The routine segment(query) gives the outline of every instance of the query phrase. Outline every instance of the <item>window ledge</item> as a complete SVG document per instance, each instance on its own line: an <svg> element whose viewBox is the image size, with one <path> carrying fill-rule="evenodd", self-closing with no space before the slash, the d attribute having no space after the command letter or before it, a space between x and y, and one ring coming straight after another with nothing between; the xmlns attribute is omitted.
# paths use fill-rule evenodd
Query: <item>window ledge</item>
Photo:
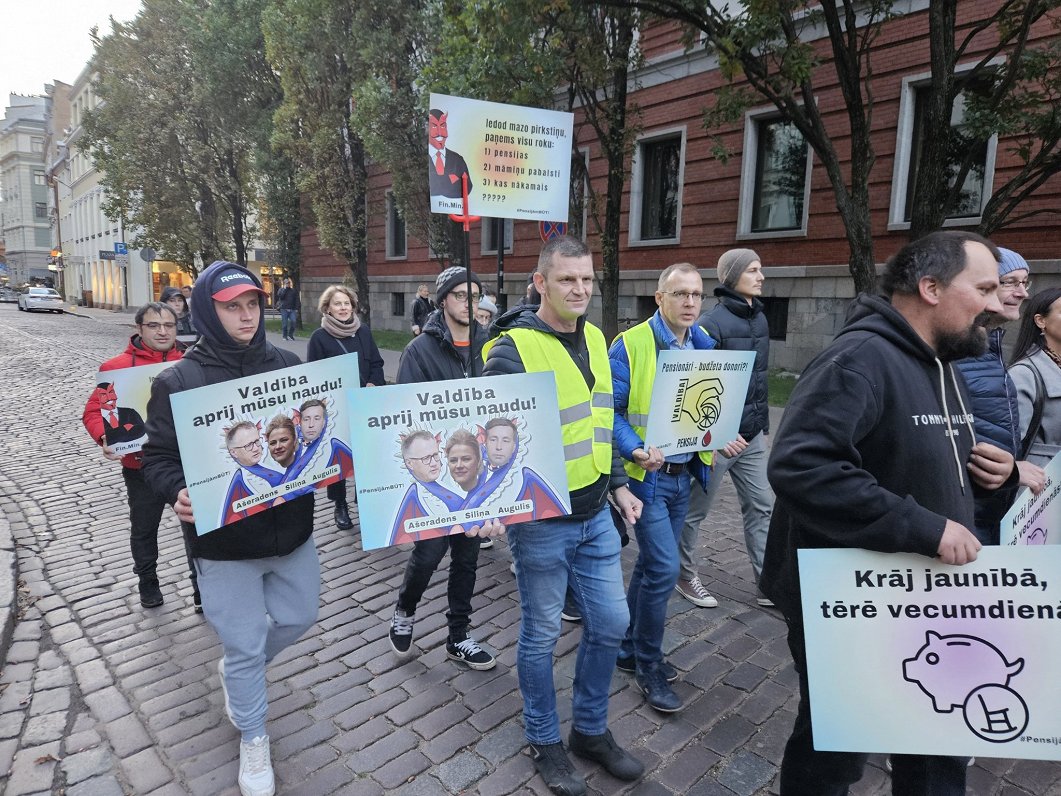
<svg viewBox="0 0 1061 796"><path fill-rule="evenodd" d="M782 230L754 232L740 232L735 235L735 240L759 240L806 237L808 233L806 227L800 229Z"/></svg>
<svg viewBox="0 0 1061 796"><path fill-rule="evenodd" d="M971 217L951 218L945 220L942 224L942 228L951 228L974 227L979 225L982 220L982 216ZM911 226L910 222L902 221L904 222L890 222L887 226L887 231L908 231Z"/></svg>
<svg viewBox="0 0 1061 796"><path fill-rule="evenodd" d="M638 240L628 239L628 246L632 248L639 247L671 246L680 244L680 236L672 238Z"/></svg>

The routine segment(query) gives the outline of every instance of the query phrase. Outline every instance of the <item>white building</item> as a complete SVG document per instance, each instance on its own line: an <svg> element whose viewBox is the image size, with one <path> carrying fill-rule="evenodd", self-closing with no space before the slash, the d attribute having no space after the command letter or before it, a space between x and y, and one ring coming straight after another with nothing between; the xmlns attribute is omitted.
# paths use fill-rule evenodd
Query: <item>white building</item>
<svg viewBox="0 0 1061 796"><path fill-rule="evenodd" d="M47 267L52 244L51 220L49 214L49 189L45 173L46 118L49 110L50 98L43 96L24 96L10 93L4 117L0 125L0 237L5 242L9 285L20 285L34 278L44 280L52 276Z"/></svg>

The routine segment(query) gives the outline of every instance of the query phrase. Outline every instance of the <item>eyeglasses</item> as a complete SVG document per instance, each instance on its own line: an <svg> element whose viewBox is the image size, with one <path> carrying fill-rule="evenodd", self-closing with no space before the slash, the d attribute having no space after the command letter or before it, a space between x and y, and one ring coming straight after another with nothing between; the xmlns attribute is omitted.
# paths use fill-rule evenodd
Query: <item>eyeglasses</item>
<svg viewBox="0 0 1061 796"><path fill-rule="evenodd" d="M1025 279L1002 279L998 282L1000 286L1009 290L1014 290L1021 287L1029 292L1032 284L1030 277Z"/></svg>
<svg viewBox="0 0 1061 796"><path fill-rule="evenodd" d="M229 450L242 450L249 454L253 452L256 449L262 449L263 445L260 439L259 439L242 446L237 446L233 445L229 446Z"/></svg>
<svg viewBox="0 0 1061 796"><path fill-rule="evenodd" d="M174 330L178 324L174 323L169 323L150 322L141 324L142 327L152 331L157 331L161 328L170 331Z"/></svg>
<svg viewBox="0 0 1061 796"><path fill-rule="evenodd" d="M468 298L468 291L453 291L448 294L459 302L465 302ZM473 302L478 302L480 299L480 294L473 292L472 297Z"/></svg>
<svg viewBox="0 0 1061 796"><path fill-rule="evenodd" d="M684 302L691 299L695 303L701 302L703 298L703 292L673 291L662 291L664 294L673 296L680 302Z"/></svg>
<svg viewBox="0 0 1061 796"><path fill-rule="evenodd" d="M434 454L422 457L406 457L406 461L411 462L419 462L424 466L429 466L441 463L441 457L440 453L434 453Z"/></svg>

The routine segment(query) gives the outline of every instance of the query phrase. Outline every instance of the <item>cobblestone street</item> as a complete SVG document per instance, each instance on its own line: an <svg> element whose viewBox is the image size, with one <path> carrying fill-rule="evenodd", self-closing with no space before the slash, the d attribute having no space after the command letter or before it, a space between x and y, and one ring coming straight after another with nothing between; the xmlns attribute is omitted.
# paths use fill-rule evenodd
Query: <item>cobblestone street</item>
<svg viewBox="0 0 1061 796"><path fill-rule="evenodd" d="M17 579L10 614L0 649L0 791L10 796L65 793L70 796L236 794L239 734L226 719L216 666L221 650L206 620L193 612L184 551L175 517L167 510L159 536L163 607L145 610L139 604L128 546L128 515L120 466L104 459L79 422L99 362L121 351L130 332L131 315L88 311L84 317L20 313L12 303L0 305L0 364L5 374L0 465L0 563L17 558ZM359 533L335 529L330 502L318 497L315 539L321 558L322 592L318 625L269 667L269 728L278 789L281 794L498 794L547 792L525 751L514 657L521 611L504 540L481 553L471 632L498 654L498 666L490 672L472 671L445 658L445 559L417 612L414 642L422 654L403 662L392 653L386 634L408 549L360 550ZM700 572L721 606L702 610L673 595L665 642L668 658L682 673L675 688L687 703L683 712L667 718L648 707L630 675L613 674L610 724L618 740L647 765L645 778L631 787L574 758L596 794L775 794L777 769L794 716L797 687L780 614L757 606L734 492L728 482L701 535ZM1061 764L980 758L969 772L969 794L1004 796L1061 794ZM570 685L580 628L565 622L555 666L564 736L570 712ZM854 795L891 793L883 757L874 756ZM637 553L632 544L622 555L627 574Z"/></svg>

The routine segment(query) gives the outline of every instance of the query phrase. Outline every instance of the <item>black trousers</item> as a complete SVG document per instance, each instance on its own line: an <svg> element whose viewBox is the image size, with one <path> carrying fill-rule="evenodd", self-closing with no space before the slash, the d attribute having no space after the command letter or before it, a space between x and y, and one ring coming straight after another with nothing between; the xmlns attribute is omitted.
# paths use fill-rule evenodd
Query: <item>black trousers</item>
<svg viewBox="0 0 1061 796"><path fill-rule="evenodd" d="M346 502L347 498L347 494L346 479L327 485L326 490L327 497L331 500L337 502Z"/></svg>
<svg viewBox="0 0 1061 796"><path fill-rule="evenodd" d="M789 630L788 643L799 678L800 701L792 733L786 745L781 769L780 796L847 796L850 785L861 779L868 754L842 752L816 751L813 746L804 631L800 618L786 615ZM968 757L910 755L891 755L893 796L964 796Z"/></svg>
<svg viewBox="0 0 1061 796"><path fill-rule="evenodd" d="M446 614L450 641L456 643L466 638L470 624L471 602L475 586L477 563L480 547L480 538L458 534L445 537L414 542L414 548L407 564L398 600L398 607L409 615L413 614L445 552L449 549L451 558L447 592L449 609Z"/></svg>
<svg viewBox="0 0 1061 796"><path fill-rule="evenodd" d="M133 561L133 572L139 577L155 577L158 555L158 530L162 515L167 502L155 494L145 481L141 470L123 467L122 471L127 490L127 496L130 512L130 548ZM192 587L197 587L196 573L190 554L187 554Z"/></svg>

